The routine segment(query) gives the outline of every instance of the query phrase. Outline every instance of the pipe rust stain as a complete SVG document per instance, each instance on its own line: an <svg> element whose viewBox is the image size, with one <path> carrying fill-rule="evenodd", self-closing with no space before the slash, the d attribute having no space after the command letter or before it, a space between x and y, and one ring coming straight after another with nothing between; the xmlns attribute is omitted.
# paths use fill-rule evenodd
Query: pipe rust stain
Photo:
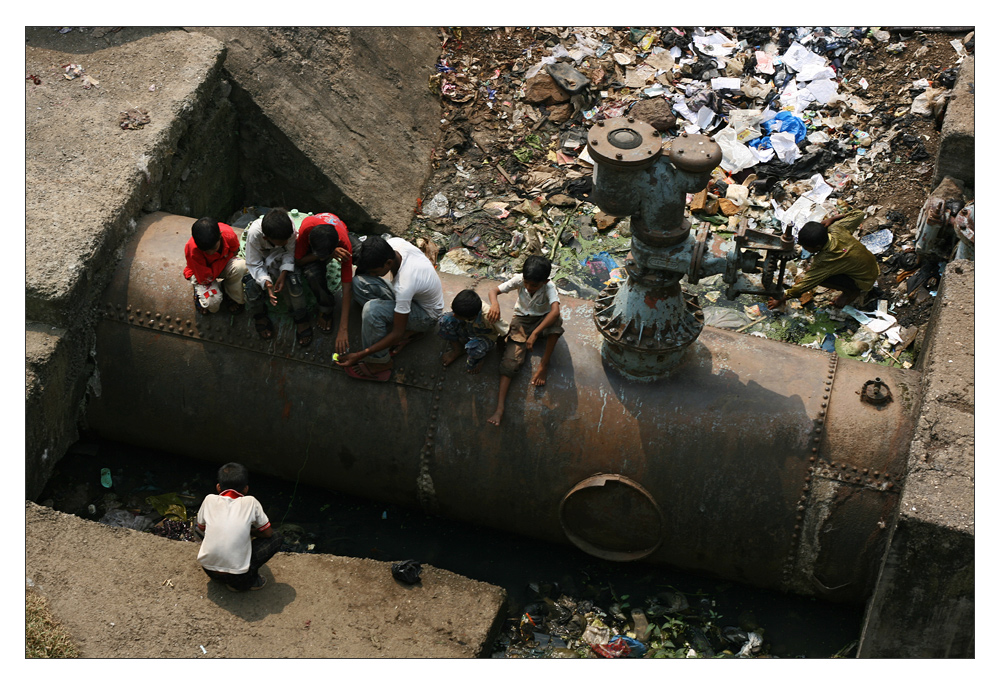
<svg viewBox="0 0 1000 686"><path fill-rule="evenodd" d="M644 299L645 305L651 309L657 309L660 299L652 296L652 294L647 293Z"/></svg>
<svg viewBox="0 0 1000 686"><path fill-rule="evenodd" d="M289 418L292 405L290 401L286 401L282 413L282 419L286 420Z"/></svg>

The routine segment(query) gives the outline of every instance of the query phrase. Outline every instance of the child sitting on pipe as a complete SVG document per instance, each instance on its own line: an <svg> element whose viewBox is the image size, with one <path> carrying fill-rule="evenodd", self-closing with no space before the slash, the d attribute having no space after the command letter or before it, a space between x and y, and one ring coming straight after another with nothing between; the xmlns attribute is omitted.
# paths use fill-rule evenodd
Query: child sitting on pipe
<svg viewBox="0 0 1000 686"><path fill-rule="evenodd" d="M450 343L450 348L442 354L442 362L445 367L456 361L463 353L467 354L466 371L470 374L477 374L480 370L487 354L495 347L499 336L505 336L508 331L508 324L502 320L489 318L490 309L474 290L466 289L457 294L452 302L452 312L445 313L440 320L439 335Z"/></svg>
<svg viewBox="0 0 1000 686"><path fill-rule="evenodd" d="M351 285L353 274L351 242L346 225L339 217L330 213L323 213L305 218L299 226L295 244L295 269L303 278L317 299L319 311L316 324L322 333L330 333L333 327L334 296L327 283L327 267L332 258L339 260L343 296L340 319L335 346L336 353L346 353L349 347L348 326L349 305L352 298Z"/></svg>
<svg viewBox="0 0 1000 686"><path fill-rule="evenodd" d="M193 284L195 307L200 314L217 313L224 299L228 301L228 311L235 314L241 311L245 302L242 280L247 271L244 260L236 258L240 245L239 238L231 227L208 217L203 217L192 224L192 236L185 245L184 251L186 264L182 275Z"/></svg>
<svg viewBox="0 0 1000 686"><path fill-rule="evenodd" d="M353 378L385 382L390 378L393 364L392 358L407 344L435 326L444 311L443 289L435 268L423 251L401 238L393 237L385 239L377 235L368 235L361 241L354 257L356 270L352 285L353 300L362 306L362 350L339 356L334 359ZM391 283L382 278L390 273L394 274Z"/></svg>
<svg viewBox="0 0 1000 686"><path fill-rule="evenodd" d="M287 212L284 208L276 208L251 223L246 232L246 264L248 272L243 281L246 298L251 307L256 329L261 338L270 339L273 335L273 325L267 313L267 302L272 306L277 305L279 295L288 283L287 293L293 320L296 325L297 343L304 347L311 343L312 334L301 277L294 273L295 228Z"/></svg>
<svg viewBox="0 0 1000 686"><path fill-rule="evenodd" d="M218 470L217 494L207 495L198 512L196 530L203 538L197 560L209 577L224 582L232 591L259 590L267 581L258 571L281 548L282 536L274 532L261 504L253 496L249 496L248 471L241 463L227 463Z"/></svg>
<svg viewBox="0 0 1000 686"><path fill-rule="evenodd" d="M531 255L525 261L521 273L489 291L490 309L487 315L488 321L495 322L500 318L499 294L517 290L518 294L500 367L500 380L497 409L487 421L499 426L504 412L506 395L513 377L524 363L528 353L539 339L545 337L545 350L530 383L536 386L545 385L549 361L558 338L563 332L558 291L549 278L551 271L551 262L543 256Z"/></svg>

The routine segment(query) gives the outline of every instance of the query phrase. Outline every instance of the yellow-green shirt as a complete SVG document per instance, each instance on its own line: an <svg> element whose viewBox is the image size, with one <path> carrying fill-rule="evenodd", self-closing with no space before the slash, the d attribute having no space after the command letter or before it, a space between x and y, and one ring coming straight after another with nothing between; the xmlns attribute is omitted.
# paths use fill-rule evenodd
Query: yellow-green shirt
<svg viewBox="0 0 1000 686"><path fill-rule="evenodd" d="M795 284L784 292L785 297L795 297L814 288L831 276L844 274L851 278L862 292L869 291L879 274L879 267L875 256L853 236L853 231L860 225L864 218L864 210L853 210L828 227L829 238L823 248L813 256L811 265Z"/></svg>

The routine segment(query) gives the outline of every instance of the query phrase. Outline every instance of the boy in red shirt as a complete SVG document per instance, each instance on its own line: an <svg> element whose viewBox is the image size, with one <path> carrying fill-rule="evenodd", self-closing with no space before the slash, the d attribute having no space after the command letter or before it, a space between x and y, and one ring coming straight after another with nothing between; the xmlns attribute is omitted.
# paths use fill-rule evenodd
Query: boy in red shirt
<svg viewBox="0 0 1000 686"><path fill-rule="evenodd" d="M348 336L349 309L352 296L352 285L353 271L351 243L346 224L333 213L322 213L305 218L300 225L295 244L295 269L300 273L317 299L319 306L317 325L323 333L331 333L333 326L334 296L330 291L327 281L327 266L332 258L339 260L341 268L342 306L335 347L337 353L346 353L349 347Z"/></svg>
<svg viewBox="0 0 1000 686"><path fill-rule="evenodd" d="M196 309L202 314L218 312L225 295L229 300L229 311L236 314L243 309L244 299L242 280L247 271L244 260L235 258L240 248L239 238L231 227L208 217L203 217L192 225L192 236L184 247L186 265L182 275L193 284Z"/></svg>

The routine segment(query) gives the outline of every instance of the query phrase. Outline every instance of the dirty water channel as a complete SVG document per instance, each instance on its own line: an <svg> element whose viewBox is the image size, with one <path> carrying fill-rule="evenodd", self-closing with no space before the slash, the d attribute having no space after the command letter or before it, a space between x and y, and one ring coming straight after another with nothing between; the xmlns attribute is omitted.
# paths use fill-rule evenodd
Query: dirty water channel
<svg viewBox="0 0 1000 686"><path fill-rule="evenodd" d="M743 652L747 657L798 658L851 657L860 634L864 607L837 604L743 586L718 579L640 563L614 563L595 558L575 549L431 516L402 507L339 494L300 483L251 475L251 489L287 541L282 550L394 561L410 559L505 588L509 597L506 620L491 657L598 657L583 638L603 633L605 645L617 635L635 634L637 611L649 623L644 645L646 657L729 657ZM39 503L95 521L127 520L129 515L144 515L154 523L162 516L146 498L174 494L158 501L168 516L152 527L169 538L190 537L189 527L177 519L194 517L205 494L214 491L216 464L87 436L71 448L38 498Z"/></svg>

